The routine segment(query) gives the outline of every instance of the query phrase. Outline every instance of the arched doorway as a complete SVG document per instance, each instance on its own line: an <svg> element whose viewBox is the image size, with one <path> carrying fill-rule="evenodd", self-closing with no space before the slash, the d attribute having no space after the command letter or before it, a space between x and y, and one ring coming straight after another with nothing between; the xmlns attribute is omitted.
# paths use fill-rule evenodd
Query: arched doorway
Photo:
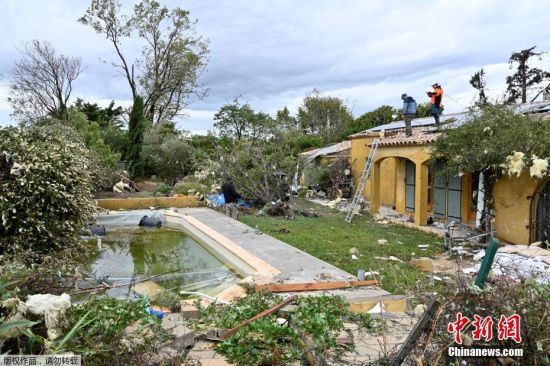
<svg viewBox="0 0 550 366"><path fill-rule="evenodd" d="M550 242L550 181L547 181L540 191L537 195L535 215L536 215L535 235L534 236L535 241L546 241Z"/></svg>

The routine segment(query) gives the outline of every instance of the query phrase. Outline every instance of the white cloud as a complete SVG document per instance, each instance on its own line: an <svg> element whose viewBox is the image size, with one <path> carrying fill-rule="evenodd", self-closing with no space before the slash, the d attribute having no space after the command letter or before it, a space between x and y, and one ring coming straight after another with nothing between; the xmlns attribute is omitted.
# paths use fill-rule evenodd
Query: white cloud
<svg viewBox="0 0 550 366"><path fill-rule="evenodd" d="M435 80L443 85L447 96L444 103L449 112L468 107L476 96L468 81L470 77L479 68L485 68L490 97L500 97L505 90L504 79L508 72L507 60L512 52L536 45L542 50L550 50L550 29L547 25L547 2L543 0L528 0L520 2L505 2L494 0L455 0L440 2L409 1L351 0L345 2L308 0L275 0L268 2L247 0L166 0L170 6L183 6L191 11L191 17L198 19L197 32L210 40L211 55L207 71L202 79L210 90L209 97L189 105L189 117L179 123L180 127L193 131L207 131L211 127L213 114L224 104L239 96L255 109L273 114L285 105L294 111L305 95L315 87L349 101L356 116L384 104L399 106L401 93L406 92L421 102L426 100L424 94ZM106 40L76 21L90 3L86 0L3 0L2 5L0 37L6 41L0 49L0 74L7 75L17 55L14 46L34 38L50 40L61 53L81 56L88 68L75 85L75 95L83 96L92 101L121 101L127 104L131 96L126 81L109 65L99 60L114 60L114 52ZM139 52L139 40L133 39L125 44L131 56ZM0 100L0 119L7 120L6 104ZM550 70L549 55L543 65ZM124 4L129 7L134 1L125 0ZM5 90L0 89L0 97L5 98Z"/></svg>

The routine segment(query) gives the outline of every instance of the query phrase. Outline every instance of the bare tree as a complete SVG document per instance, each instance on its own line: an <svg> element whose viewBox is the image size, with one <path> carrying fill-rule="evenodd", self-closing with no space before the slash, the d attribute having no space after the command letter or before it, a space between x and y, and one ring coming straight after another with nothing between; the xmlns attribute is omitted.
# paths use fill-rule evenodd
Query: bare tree
<svg viewBox="0 0 550 366"><path fill-rule="evenodd" d="M57 54L54 48L47 42L41 42L36 40L27 43L20 51L22 58L16 62L9 81L10 96L8 100L13 109L13 115L23 120L31 120L47 116L62 119L67 110L68 103L73 87L73 83L83 70L81 58Z"/></svg>
<svg viewBox="0 0 550 366"><path fill-rule="evenodd" d="M156 123L165 120L171 120L182 112L189 103L189 97L193 95L203 97L198 79L206 64L206 56L208 52L207 43L194 33L194 23L189 18L189 12L178 8L170 10L153 0L143 0L135 5L133 14L129 15L124 13L119 0L92 0L91 4L84 16L79 19L81 23L91 26L97 33L104 34L116 50L119 61L112 64L121 70L128 82L134 99L138 94L144 97L146 119ZM144 40L141 57L132 61L124 54L122 41L135 33Z"/></svg>

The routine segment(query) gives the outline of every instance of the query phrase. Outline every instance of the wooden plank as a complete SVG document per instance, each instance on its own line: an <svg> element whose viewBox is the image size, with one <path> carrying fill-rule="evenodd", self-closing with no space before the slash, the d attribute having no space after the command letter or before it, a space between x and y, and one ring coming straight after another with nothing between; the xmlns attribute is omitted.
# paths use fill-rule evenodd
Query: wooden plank
<svg viewBox="0 0 550 366"><path fill-rule="evenodd" d="M379 283L375 280L368 280L364 281L347 281L327 282L307 283L285 284L278 284L256 285L256 291L265 290L272 292L290 292L313 291L325 290L340 289L354 287L358 287L376 285Z"/></svg>
<svg viewBox="0 0 550 366"><path fill-rule="evenodd" d="M405 359L409 354L417 340L424 331L427 326L432 318L440 307L440 303L438 301L434 300L428 307L407 338L396 356L389 365L392 366L397 366L402 364Z"/></svg>
<svg viewBox="0 0 550 366"><path fill-rule="evenodd" d="M245 321L244 321L235 327L229 330L222 335L220 339L226 339L237 332L241 328L255 321L273 313L297 299L297 295L293 295L286 298L280 303L269 309L264 311Z"/></svg>

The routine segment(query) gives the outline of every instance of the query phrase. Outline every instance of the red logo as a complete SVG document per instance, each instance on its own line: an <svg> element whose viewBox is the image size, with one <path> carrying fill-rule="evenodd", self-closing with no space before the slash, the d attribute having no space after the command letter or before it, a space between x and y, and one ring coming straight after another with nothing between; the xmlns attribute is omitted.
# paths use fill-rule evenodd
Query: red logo
<svg viewBox="0 0 550 366"><path fill-rule="evenodd" d="M488 342L493 339L493 329L494 321L489 315L484 318L478 315L474 315L474 321L470 322L468 317L463 316L461 312L457 313L456 321L448 324L447 329L449 333L454 334L454 339L457 344L462 344L461 331L465 329L469 324L473 325L472 338L475 340L479 340L484 339ZM498 340L504 340L511 339L517 343L521 343L521 316L517 314L514 314L508 317L501 315L497 326L498 336Z"/></svg>

